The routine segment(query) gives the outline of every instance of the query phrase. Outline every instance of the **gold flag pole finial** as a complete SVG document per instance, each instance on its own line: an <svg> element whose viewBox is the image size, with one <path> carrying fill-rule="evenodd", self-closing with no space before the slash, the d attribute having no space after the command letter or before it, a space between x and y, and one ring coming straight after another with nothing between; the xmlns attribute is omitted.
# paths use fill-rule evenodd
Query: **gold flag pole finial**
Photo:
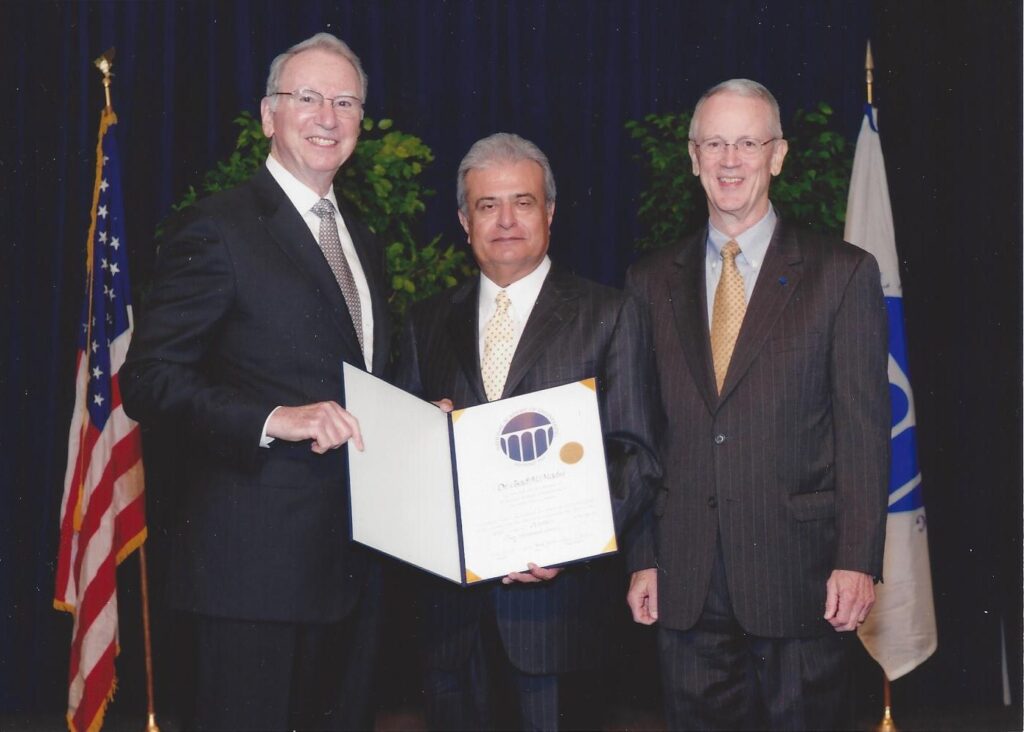
<svg viewBox="0 0 1024 732"><path fill-rule="evenodd" d="M103 83L105 94L106 111L112 111L112 104L110 90L111 78L113 74L111 70L115 53L115 48L111 47L94 61L95 66L103 73Z"/></svg>
<svg viewBox="0 0 1024 732"><path fill-rule="evenodd" d="M867 42L865 64L867 96L867 101L868 105L873 105L873 78L874 64L871 49L870 39Z"/></svg>

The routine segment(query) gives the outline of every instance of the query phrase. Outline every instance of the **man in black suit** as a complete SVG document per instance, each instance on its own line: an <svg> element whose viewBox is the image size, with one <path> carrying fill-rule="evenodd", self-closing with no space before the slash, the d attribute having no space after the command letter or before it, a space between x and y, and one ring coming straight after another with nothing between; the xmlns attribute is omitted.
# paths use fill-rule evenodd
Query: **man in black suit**
<svg viewBox="0 0 1024 732"><path fill-rule="evenodd" d="M760 83L735 79L714 87L699 100L691 123L689 148L694 174L700 177L708 201L709 225L679 244L649 257L631 268L626 285L651 313L662 412L667 420L660 447L665 480L652 508L651 527L636 550L628 602L638 623L659 623L658 645L670 729L824 729L837 727L843 707L844 649L871 608L882 565L889 459L889 410L885 308L877 263L865 251L781 221L768 201L769 180L780 173L787 150L774 97Z"/></svg>
<svg viewBox="0 0 1024 732"><path fill-rule="evenodd" d="M620 534L641 510L658 475L651 431L652 390L648 328L636 303L622 293L581 279L552 265L547 255L556 188L547 158L535 145L515 135L500 132L475 143L460 165L457 179L459 216L481 272L480 277L413 307L404 336L399 385L430 400L449 399L457 409L596 376L616 524ZM573 718L583 697L566 692L580 681L580 672L598 667L607 642L605 631L618 585L612 562L603 560L561 568L530 567L489 586L462 588L440 580L426 580L422 593L427 668L427 719L433 729L558 729L560 721L577 726L586 722ZM508 718L499 713L502 700L494 687L509 693L514 713Z"/></svg>
<svg viewBox="0 0 1024 732"><path fill-rule="evenodd" d="M143 424L178 426L192 445L171 561L171 598L176 607L194 614L197 633L197 694L194 725L202 729L329 729L371 726L366 704L372 670L378 568L349 541L345 451L337 449L350 440L361 449L358 422L339 405L343 360L382 375L388 361L389 338L382 251L370 233L335 196L332 179L353 152L359 133L367 81L356 55L339 39L323 32L289 49L272 63L261 109L263 128L272 145L266 164L246 184L198 202L174 225L159 253L156 276L122 373L125 409Z"/></svg>

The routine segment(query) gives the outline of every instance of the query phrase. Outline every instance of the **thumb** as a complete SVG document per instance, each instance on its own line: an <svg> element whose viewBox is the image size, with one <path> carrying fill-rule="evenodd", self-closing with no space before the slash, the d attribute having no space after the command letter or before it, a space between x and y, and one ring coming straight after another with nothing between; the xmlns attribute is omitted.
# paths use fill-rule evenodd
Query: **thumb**
<svg viewBox="0 0 1024 732"><path fill-rule="evenodd" d="M836 583L830 578L826 585L826 594L824 618L827 620L836 616L838 609L838 591Z"/></svg>

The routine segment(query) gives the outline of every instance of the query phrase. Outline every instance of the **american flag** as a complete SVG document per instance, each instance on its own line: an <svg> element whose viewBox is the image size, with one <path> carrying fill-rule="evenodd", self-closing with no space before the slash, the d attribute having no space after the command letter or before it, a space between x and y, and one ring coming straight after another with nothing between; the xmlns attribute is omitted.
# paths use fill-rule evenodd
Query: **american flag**
<svg viewBox="0 0 1024 732"><path fill-rule="evenodd" d="M87 277L83 310L77 341L76 400L69 435L68 458L62 504L54 606L74 615L69 667L68 726L74 732L99 730L116 684L114 660L119 650L116 567L146 539L140 431L137 424L123 413L117 374L125 358L132 332L132 324L119 158L112 128L117 118L109 108L101 115L94 190L87 250Z"/></svg>

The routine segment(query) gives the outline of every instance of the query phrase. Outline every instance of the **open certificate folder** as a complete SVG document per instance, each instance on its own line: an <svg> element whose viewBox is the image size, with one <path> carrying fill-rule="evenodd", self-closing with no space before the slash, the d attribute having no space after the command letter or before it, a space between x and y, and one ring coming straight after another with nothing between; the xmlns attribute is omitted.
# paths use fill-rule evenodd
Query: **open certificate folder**
<svg viewBox="0 0 1024 732"><path fill-rule="evenodd" d="M349 446L352 539L459 584L470 584L526 570L528 561L541 566L559 565L615 552L617 548L594 378L448 413L346 363L344 367L346 407L359 421L365 447L363 453Z"/></svg>

